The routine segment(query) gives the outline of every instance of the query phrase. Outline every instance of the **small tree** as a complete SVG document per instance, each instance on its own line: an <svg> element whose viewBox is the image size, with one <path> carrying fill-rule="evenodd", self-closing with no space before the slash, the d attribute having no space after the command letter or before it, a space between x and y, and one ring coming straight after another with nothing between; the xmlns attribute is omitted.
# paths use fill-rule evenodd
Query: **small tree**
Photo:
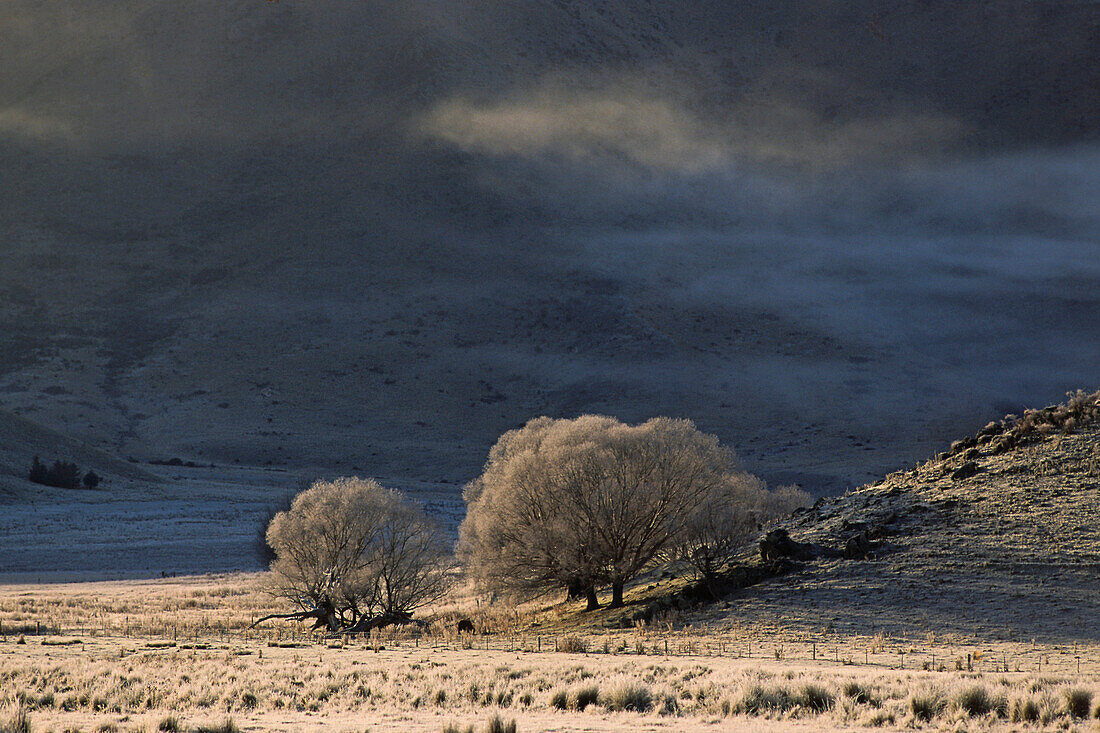
<svg viewBox="0 0 1100 733"><path fill-rule="evenodd" d="M673 556L686 561L713 593L713 584L722 570L736 555L766 524L789 514L796 508L810 504L810 495L794 486L785 486L769 492L764 481L748 473L736 472L729 475L725 484L716 491L711 499L699 507L686 524L684 534L674 550Z"/></svg>
<svg viewBox="0 0 1100 733"><path fill-rule="evenodd" d="M101 479L94 471L90 470L84 475L82 482L85 488L95 490L100 483Z"/></svg>
<svg viewBox="0 0 1100 733"><path fill-rule="evenodd" d="M265 618L315 619L315 627L325 627L331 632L363 631L377 626L408 621L413 611L438 597L445 590L446 548L437 527L420 508L405 500L399 491L386 489L373 480L344 478L331 482L319 481L297 496L287 511L276 514L268 527L267 541L276 554L271 566L272 593L297 605L300 610L290 614L276 614Z"/></svg>
<svg viewBox="0 0 1100 733"><path fill-rule="evenodd" d="M49 471L48 467L42 463L39 456L35 455L33 458L32 465L29 471L28 478L30 481L38 484L46 484L47 482Z"/></svg>
<svg viewBox="0 0 1100 733"><path fill-rule="evenodd" d="M684 561L707 583L712 582L734 553L746 543L759 529L767 491L763 481L747 473L730 474L725 484L716 491L713 500L699 506L686 521L684 535L674 548L671 556Z"/></svg>

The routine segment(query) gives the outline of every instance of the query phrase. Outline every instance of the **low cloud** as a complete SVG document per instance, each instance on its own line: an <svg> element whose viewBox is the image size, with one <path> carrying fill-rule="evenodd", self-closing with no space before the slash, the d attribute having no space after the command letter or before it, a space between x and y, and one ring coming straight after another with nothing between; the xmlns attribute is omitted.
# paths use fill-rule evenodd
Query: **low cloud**
<svg viewBox="0 0 1100 733"><path fill-rule="evenodd" d="M527 158L549 155L584 161L594 156L617 156L631 163L655 169L694 172L723 167L729 163L730 149L724 140L698 119L664 99L633 94L612 95L593 92L564 95L544 89L524 99L514 99L482 105L460 98L444 101L425 117L421 126L425 133L467 151L499 155L513 155Z"/></svg>
<svg viewBox="0 0 1100 733"><path fill-rule="evenodd" d="M37 114L22 108L14 107L0 108L0 138L5 137L43 142L68 142L74 139L76 133L70 121L47 115Z"/></svg>
<svg viewBox="0 0 1100 733"><path fill-rule="evenodd" d="M627 80L589 88L578 82L544 82L533 89L490 101L476 101L461 95L442 101L419 121L418 133L467 152L538 160L546 158L603 164L617 161L655 171L691 175L745 167L817 172L936 155L960 139L964 125L942 114L901 110L865 117L830 118L830 114L793 101L770 96L759 99L745 98L715 113L702 113L703 99L679 99ZM689 89L688 83L673 88Z"/></svg>

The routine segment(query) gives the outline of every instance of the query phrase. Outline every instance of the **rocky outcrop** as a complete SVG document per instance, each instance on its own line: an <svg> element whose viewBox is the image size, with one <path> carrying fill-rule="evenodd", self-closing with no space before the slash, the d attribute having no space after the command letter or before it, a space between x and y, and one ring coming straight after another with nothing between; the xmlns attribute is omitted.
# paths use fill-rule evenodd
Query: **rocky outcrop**
<svg viewBox="0 0 1100 733"><path fill-rule="evenodd" d="M784 559L795 560L810 560L818 554L812 545L792 540L785 529L780 528L769 531L759 542L759 548L761 559L766 563Z"/></svg>

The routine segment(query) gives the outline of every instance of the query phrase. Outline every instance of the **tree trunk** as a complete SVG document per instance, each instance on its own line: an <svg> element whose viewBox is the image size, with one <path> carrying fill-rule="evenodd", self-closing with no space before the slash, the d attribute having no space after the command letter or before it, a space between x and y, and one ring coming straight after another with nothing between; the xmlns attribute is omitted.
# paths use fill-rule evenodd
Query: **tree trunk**
<svg viewBox="0 0 1100 733"><path fill-rule="evenodd" d="M585 591L585 595L587 602L586 610L594 610L600 608L599 601L594 587L589 586Z"/></svg>
<svg viewBox="0 0 1100 733"><path fill-rule="evenodd" d="M624 606L623 597L623 589L624 583L620 581L612 583L612 600L608 608L618 608Z"/></svg>

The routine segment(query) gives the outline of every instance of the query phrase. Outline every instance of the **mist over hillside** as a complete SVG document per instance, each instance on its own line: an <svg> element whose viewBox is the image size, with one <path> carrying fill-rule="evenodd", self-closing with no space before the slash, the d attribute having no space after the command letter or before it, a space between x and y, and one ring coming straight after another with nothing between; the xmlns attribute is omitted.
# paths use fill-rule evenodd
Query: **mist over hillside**
<svg viewBox="0 0 1100 733"><path fill-rule="evenodd" d="M120 456L189 459L453 484L473 477L498 434L534 416L602 412L631 422L662 414L690 418L734 447L751 471L819 493L838 490L923 456L954 436L1021 406L1056 402L1069 388L1096 386L1100 356L1100 7L1094 2L895 3L547 2L111 2L84 6L19 0L0 12L0 407Z"/></svg>

